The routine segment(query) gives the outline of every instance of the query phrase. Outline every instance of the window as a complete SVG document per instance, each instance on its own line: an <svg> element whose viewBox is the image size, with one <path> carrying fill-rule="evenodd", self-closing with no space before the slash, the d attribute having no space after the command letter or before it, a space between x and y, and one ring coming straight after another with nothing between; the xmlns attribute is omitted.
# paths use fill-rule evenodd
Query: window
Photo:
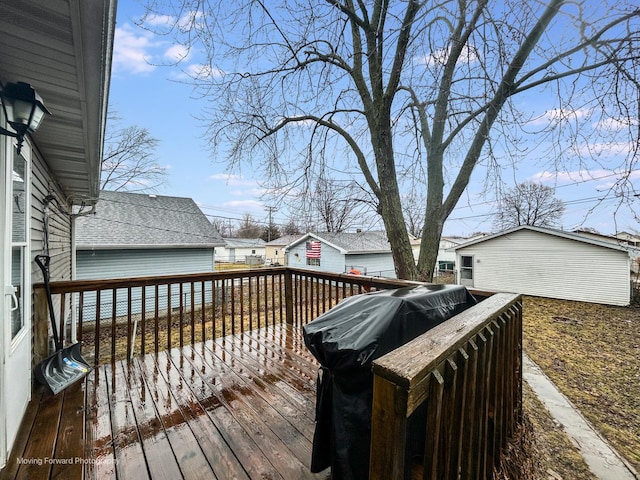
<svg viewBox="0 0 640 480"><path fill-rule="evenodd" d="M473 256L461 256L461 264L460 273L461 279L473 279Z"/></svg>
<svg viewBox="0 0 640 480"><path fill-rule="evenodd" d="M455 262L451 261L439 261L438 263L438 267L439 271L444 272L451 272L454 270L455 266Z"/></svg>
<svg viewBox="0 0 640 480"><path fill-rule="evenodd" d="M253 250L252 251L252 255L255 255L256 251L255 249Z"/></svg>
<svg viewBox="0 0 640 480"><path fill-rule="evenodd" d="M307 258L307 260L306 264L309 266L320 266L320 259L318 258Z"/></svg>

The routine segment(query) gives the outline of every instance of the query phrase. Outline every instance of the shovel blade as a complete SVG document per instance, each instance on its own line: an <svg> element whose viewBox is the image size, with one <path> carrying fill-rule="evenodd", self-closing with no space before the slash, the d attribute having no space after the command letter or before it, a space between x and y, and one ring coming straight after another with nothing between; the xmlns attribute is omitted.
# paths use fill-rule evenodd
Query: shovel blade
<svg viewBox="0 0 640 480"><path fill-rule="evenodd" d="M91 367L83 358L80 352L80 344L77 343L71 346L61 349L37 365L35 370L36 378L38 382L48 387L54 395L58 393L77 381L83 378L91 371Z"/></svg>

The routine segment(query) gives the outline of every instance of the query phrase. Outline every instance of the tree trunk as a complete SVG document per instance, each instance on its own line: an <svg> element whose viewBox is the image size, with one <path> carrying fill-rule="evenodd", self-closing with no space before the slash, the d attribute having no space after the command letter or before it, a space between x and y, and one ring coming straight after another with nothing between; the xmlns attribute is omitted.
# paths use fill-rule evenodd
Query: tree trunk
<svg viewBox="0 0 640 480"><path fill-rule="evenodd" d="M418 275L418 280L428 282L432 282L436 266L437 258L439 250L439 244L443 229L444 219L440 213L440 209L435 209L427 212L421 240L419 259L417 267Z"/></svg>
<svg viewBox="0 0 640 480"><path fill-rule="evenodd" d="M380 205L385 228L392 252L397 279L417 280L417 271L415 261L404 218L397 179L393 149L391 142L391 129L390 121L386 123L386 128L380 128L381 133L378 137L374 150L376 154L376 160L380 187L379 192Z"/></svg>

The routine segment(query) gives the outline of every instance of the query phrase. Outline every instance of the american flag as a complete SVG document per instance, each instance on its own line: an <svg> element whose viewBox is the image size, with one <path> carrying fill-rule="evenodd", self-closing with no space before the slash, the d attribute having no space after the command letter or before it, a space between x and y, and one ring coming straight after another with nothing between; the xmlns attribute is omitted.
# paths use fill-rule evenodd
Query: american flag
<svg viewBox="0 0 640 480"><path fill-rule="evenodd" d="M321 256L321 242L319 241L309 241L307 242L306 243L306 257L309 258L318 258L318 260Z"/></svg>

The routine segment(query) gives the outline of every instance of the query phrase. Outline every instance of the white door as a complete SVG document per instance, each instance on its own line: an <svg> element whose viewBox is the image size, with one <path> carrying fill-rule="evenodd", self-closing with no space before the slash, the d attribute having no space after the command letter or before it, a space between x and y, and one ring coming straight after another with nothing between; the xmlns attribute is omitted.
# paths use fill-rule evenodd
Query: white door
<svg viewBox="0 0 640 480"><path fill-rule="evenodd" d="M469 287L474 287L474 278L473 269L474 257L462 255L460 258L460 280L459 284Z"/></svg>
<svg viewBox="0 0 640 480"><path fill-rule="evenodd" d="M19 155L14 140L6 137L8 141L2 141L0 150L0 179L4 193L0 202L2 217L0 221L2 239L0 257L2 276L0 280L3 292L1 345L2 367L0 384L1 402L0 411L1 445L0 462L3 466L10 451L31 394L31 327L30 320L31 296L29 228L30 188L30 168L29 147L26 141Z"/></svg>

